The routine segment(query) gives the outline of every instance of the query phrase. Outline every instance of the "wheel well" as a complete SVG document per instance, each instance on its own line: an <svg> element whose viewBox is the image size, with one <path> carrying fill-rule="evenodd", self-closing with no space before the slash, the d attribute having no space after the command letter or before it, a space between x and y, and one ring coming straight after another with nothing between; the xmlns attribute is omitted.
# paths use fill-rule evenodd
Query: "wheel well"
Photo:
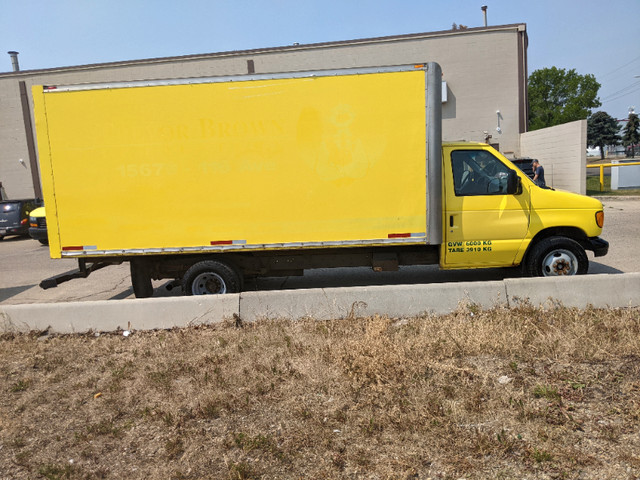
<svg viewBox="0 0 640 480"><path fill-rule="evenodd" d="M574 227L552 227L538 232L531 241L524 256L525 260L526 258L534 246L543 239L555 236L559 236L573 239L581 245L586 250L590 249L590 244L587 236L581 229Z"/></svg>

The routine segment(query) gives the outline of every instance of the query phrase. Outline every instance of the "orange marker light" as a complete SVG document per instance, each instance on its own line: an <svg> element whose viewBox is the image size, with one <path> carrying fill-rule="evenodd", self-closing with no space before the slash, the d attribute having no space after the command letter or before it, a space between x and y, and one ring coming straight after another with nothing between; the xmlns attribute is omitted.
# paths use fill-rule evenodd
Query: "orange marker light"
<svg viewBox="0 0 640 480"><path fill-rule="evenodd" d="M387 235L389 239L398 238L410 238L412 234L408 233L392 233Z"/></svg>

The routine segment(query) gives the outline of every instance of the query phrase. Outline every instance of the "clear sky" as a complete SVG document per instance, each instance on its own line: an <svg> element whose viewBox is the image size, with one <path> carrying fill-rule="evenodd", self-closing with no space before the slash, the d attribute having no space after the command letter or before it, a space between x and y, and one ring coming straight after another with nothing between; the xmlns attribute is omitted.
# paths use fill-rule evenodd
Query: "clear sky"
<svg viewBox="0 0 640 480"><path fill-rule="evenodd" d="M603 104L600 108L616 118L626 118L631 105L640 113L640 0L260 0L0 0L0 71L11 71L11 63L7 51L18 50L21 69L25 70L116 61L279 46L433 31L450 29L453 23L474 27L483 26L482 4L488 5L488 25L526 23L529 39L528 60L529 73L544 67L575 68L579 74L593 73L601 86L599 96Z"/></svg>

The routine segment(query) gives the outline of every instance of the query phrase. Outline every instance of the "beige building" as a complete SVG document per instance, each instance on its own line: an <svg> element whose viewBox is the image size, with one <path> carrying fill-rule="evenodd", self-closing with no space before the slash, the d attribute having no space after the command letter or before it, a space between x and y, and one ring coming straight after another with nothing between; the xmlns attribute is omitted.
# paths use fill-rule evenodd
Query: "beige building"
<svg viewBox="0 0 640 480"><path fill-rule="evenodd" d="M508 157L520 155L520 135L527 129L527 36L525 24L506 25L314 44L130 61L26 71L0 73L0 180L7 198L21 198L41 196L37 157L34 137L31 85L44 84L55 85L247 74L255 74L410 64L434 61L441 65L446 88L443 92L443 140L489 141ZM372 97L372 103L381 100Z"/></svg>

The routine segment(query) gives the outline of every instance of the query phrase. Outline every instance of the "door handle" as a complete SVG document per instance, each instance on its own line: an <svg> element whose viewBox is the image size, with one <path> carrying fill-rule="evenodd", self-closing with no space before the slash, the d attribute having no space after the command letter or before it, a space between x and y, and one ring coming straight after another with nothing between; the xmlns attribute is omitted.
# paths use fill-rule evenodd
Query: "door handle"
<svg viewBox="0 0 640 480"><path fill-rule="evenodd" d="M450 219L449 224L450 222L450 227L453 227L454 225L454 219L453 215L450 215Z"/></svg>

